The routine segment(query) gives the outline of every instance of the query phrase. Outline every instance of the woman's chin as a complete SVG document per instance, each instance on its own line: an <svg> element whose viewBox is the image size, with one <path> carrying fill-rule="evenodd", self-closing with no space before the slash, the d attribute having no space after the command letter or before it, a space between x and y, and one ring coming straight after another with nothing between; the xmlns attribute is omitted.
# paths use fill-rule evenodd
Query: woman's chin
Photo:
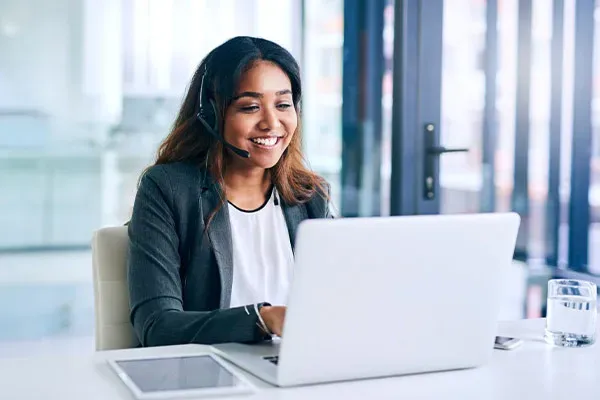
<svg viewBox="0 0 600 400"><path fill-rule="evenodd" d="M248 160L251 164L257 167L265 169L269 169L273 167L278 163L281 158L282 153L278 152L274 154L266 154L262 153L251 152L251 156Z"/></svg>
<svg viewBox="0 0 600 400"><path fill-rule="evenodd" d="M269 160L259 159L261 160L252 160L252 164L258 168L267 169L273 168L279 162L279 158L275 159Z"/></svg>

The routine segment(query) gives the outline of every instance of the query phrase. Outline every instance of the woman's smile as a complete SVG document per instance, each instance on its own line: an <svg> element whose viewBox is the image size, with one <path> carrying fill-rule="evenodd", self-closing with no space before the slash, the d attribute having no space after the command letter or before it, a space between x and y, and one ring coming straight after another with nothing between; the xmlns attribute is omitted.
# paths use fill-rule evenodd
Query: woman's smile
<svg viewBox="0 0 600 400"><path fill-rule="evenodd" d="M281 143L283 138L279 136L266 136L262 137L258 137L252 138L250 140L254 146L263 149L271 150L277 147L277 145Z"/></svg>

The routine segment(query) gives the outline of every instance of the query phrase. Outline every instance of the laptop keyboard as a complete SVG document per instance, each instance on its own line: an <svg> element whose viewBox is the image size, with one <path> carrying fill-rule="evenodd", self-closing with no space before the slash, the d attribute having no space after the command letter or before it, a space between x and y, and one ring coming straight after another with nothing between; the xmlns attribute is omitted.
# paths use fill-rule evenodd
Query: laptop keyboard
<svg viewBox="0 0 600 400"><path fill-rule="evenodd" d="M278 361L279 357L277 356L265 356L264 359L276 365L278 365Z"/></svg>

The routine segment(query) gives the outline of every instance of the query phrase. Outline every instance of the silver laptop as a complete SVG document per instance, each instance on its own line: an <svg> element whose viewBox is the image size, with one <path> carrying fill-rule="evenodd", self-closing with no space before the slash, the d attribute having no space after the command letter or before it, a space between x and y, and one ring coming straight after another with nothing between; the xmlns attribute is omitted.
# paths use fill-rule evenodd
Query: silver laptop
<svg viewBox="0 0 600 400"><path fill-rule="evenodd" d="M289 386L477 367L486 363L492 355L497 323L503 270L510 268L520 221L519 216L513 213L391 217L304 221L298 228L295 255L295 267L282 339L254 345L231 343L214 346L217 354L258 377L277 386Z"/></svg>

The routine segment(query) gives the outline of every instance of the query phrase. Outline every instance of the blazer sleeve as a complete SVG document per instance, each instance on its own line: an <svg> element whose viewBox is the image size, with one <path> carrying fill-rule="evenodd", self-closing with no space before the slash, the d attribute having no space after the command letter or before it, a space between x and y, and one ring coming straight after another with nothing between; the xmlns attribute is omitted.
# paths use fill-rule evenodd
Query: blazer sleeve
<svg viewBox="0 0 600 400"><path fill-rule="evenodd" d="M157 166L150 169L141 180L136 197L131 220L128 227L129 241L128 268L128 284L130 300L130 318L135 331L142 346L154 346L192 343L211 344L226 342L256 342L265 338L258 324L258 319L253 307L240 307L202 312L183 310L182 285L180 275L179 239L175 225L173 196L168 175Z"/></svg>

